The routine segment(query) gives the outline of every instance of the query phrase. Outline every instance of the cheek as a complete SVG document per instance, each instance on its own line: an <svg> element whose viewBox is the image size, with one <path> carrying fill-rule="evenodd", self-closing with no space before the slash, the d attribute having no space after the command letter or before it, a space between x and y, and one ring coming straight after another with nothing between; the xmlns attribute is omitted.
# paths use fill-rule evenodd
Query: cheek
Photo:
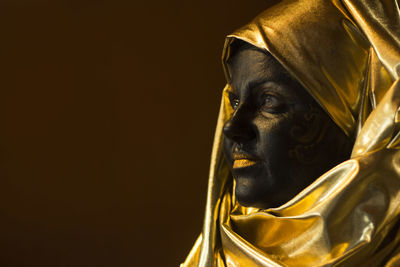
<svg viewBox="0 0 400 267"><path fill-rule="evenodd" d="M317 109L311 109L310 112L306 113L295 121L290 131L291 138L293 139L295 144L291 150L291 156L300 162L304 164L310 164L317 160L317 158L320 154L321 146L323 146L324 141L326 134L327 136L329 118L323 114Z"/></svg>
<svg viewBox="0 0 400 267"><path fill-rule="evenodd" d="M291 126L291 122L288 118L284 118L274 119L261 119L256 122L259 137L257 146L258 154L263 156L267 161L271 162L275 159L279 161L289 157L289 151L293 144L293 141L289 133Z"/></svg>
<svg viewBox="0 0 400 267"><path fill-rule="evenodd" d="M224 138L223 146L224 148L224 154L227 161L230 166L233 166L233 142L226 138Z"/></svg>

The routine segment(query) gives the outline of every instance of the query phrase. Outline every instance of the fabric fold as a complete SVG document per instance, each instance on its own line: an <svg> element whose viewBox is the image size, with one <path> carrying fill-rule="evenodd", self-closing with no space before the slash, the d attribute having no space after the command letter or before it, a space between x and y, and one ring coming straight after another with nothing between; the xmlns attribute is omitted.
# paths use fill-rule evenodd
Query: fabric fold
<svg viewBox="0 0 400 267"><path fill-rule="evenodd" d="M222 99L212 153L204 227L201 235L182 266L359 266L395 266L400 263L400 169L400 84L399 80L400 48L400 13L398 2L394 0L283 0L268 8L251 22L227 37L223 54L224 69L228 83L222 94ZM273 55L307 90L346 134L355 141L351 158L325 173L291 200L280 207L263 210L244 207L237 203L233 194L234 182L223 159L222 146L223 140L222 127L232 113L227 93L230 89L230 74L226 64L230 54L230 47L237 40L242 40Z"/></svg>

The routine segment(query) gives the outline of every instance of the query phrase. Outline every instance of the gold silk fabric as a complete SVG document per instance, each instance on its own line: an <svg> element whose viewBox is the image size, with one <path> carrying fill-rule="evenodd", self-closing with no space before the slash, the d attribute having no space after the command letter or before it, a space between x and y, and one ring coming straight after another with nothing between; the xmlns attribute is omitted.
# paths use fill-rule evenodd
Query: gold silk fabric
<svg viewBox="0 0 400 267"><path fill-rule="evenodd" d="M272 5L250 23L227 37L223 58L228 85L224 88L212 153L206 209L203 230L182 266L199 266L203 267L226 266L400 266L400 84L399 80L400 46L400 14L399 3L395 0L284 0ZM335 122L354 142L351 158L325 173L283 206L264 210L244 207L237 203L233 194L234 182L223 157L223 140L222 127L232 114L227 94L230 89L230 75L226 63L229 58L231 44L238 38L270 53L299 81L327 112Z"/></svg>

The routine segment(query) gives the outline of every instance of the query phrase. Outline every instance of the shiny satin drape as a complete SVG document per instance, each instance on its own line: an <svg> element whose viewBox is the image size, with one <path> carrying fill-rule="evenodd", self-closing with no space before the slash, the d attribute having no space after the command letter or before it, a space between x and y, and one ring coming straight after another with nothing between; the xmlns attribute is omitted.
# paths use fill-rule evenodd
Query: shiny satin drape
<svg viewBox="0 0 400 267"><path fill-rule="evenodd" d="M212 154L206 210L203 230L195 245L182 266L322 266L327 265L350 266L373 266L396 265L400 251L400 150L400 85L398 72L400 59L400 18L398 2L394 0L284 0L270 7L250 23L227 37L223 58L224 65L229 57L230 46L235 39L240 39L269 52L282 63L291 74L296 77L350 138L354 138L355 142L351 158L327 172L289 202L280 207L263 210L242 207L235 200L232 189L234 185L222 154L222 126L232 113L227 96L230 78L229 71L225 68L228 85L224 88Z"/></svg>

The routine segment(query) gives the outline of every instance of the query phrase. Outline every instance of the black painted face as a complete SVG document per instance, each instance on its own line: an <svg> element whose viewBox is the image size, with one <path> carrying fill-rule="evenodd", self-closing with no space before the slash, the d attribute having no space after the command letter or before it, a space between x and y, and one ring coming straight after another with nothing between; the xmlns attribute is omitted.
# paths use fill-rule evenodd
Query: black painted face
<svg viewBox="0 0 400 267"><path fill-rule="evenodd" d="M300 84L290 76L280 63L270 55L259 50L247 47L238 51L234 57L228 62L232 77L233 93L230 93L230 101L234 111L231 118L224 126L223 130L225 137L224 145L226 158L236 183L235 195L241 205L262 208L276 207L284 204L326 171L348 158L351 151L351 142L341 130Z"/></svg>

